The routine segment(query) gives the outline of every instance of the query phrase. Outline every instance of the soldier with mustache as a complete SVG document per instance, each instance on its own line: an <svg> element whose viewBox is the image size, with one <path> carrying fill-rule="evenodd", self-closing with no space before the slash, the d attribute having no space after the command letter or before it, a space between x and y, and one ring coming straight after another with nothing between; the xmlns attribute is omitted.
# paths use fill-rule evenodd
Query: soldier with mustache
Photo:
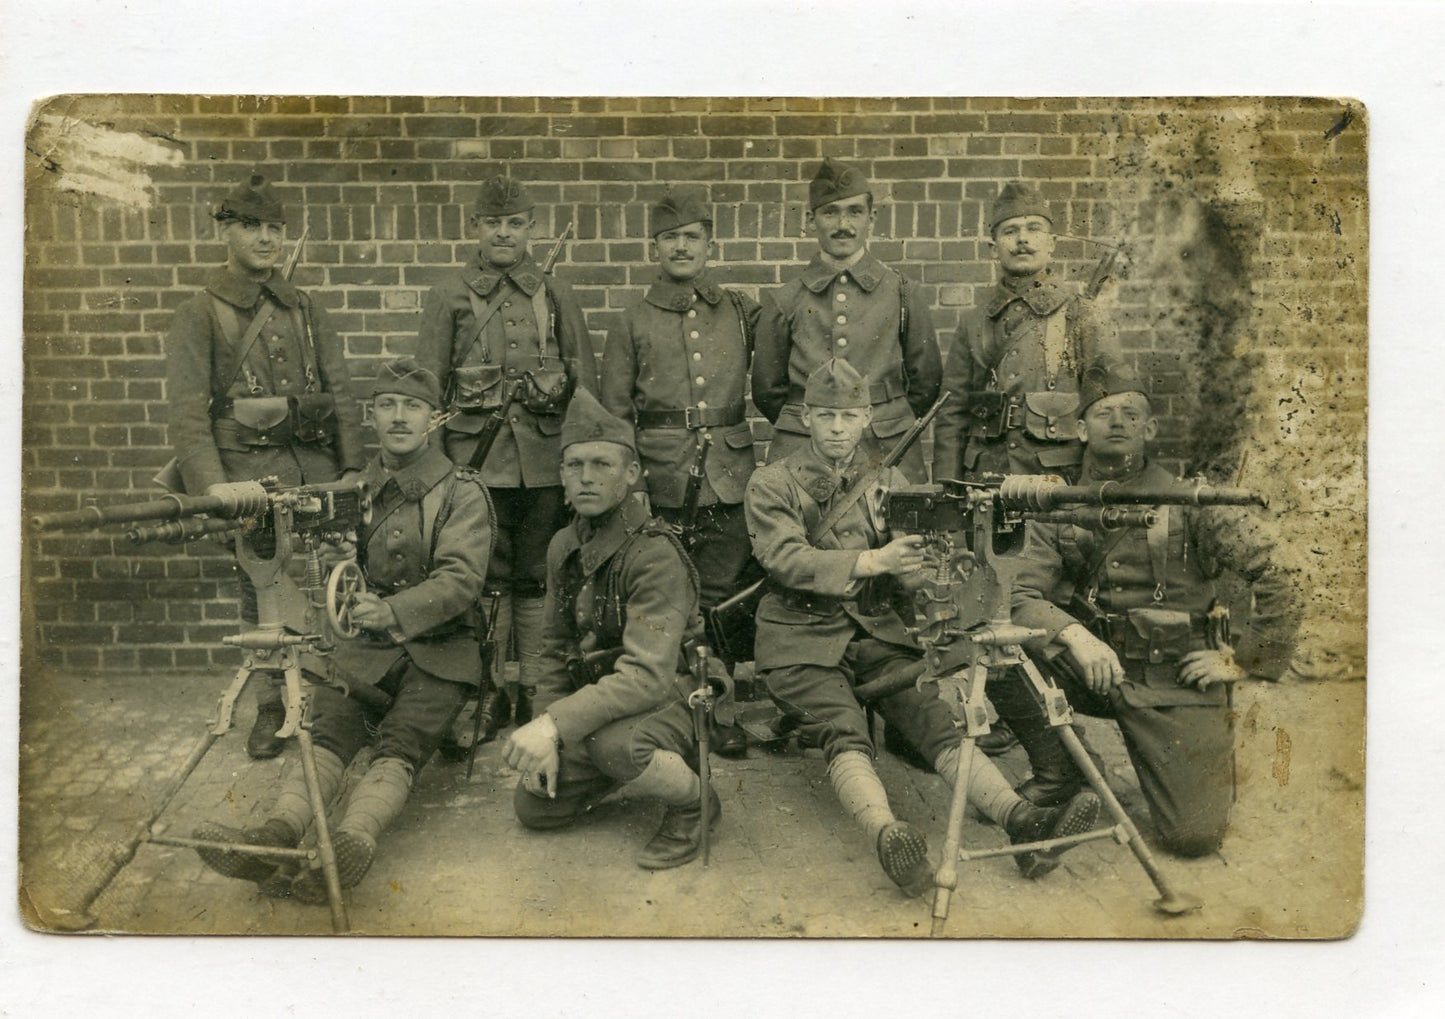
<svg viewBox="0 0 1445 1019"><path fill-rule="evenodd" d="M755 404L776 429L767 455L770 463L810 443L810 433L803 421L803 394L810 375L829 359L847 360L867 382L873 414L859 449L873 462L932 405L940 390L941 359L928 303L916 283L880 262L866 247L877 214L870 184L861 169L826 158L809 187L808 225L817 238L820 249L798 277L763 298L752 373L752 393ZM927 481L921 450L916 444L899 466L911 482Z"/></svg>

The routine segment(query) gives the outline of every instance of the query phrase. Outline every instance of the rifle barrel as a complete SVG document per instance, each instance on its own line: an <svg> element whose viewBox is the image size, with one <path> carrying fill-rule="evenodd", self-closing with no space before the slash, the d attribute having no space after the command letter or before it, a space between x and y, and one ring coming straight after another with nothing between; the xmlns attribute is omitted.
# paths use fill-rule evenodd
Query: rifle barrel
<svg viewBox="0 0 1445 1019"><path fill-rule="evenodd" d="M917 439L936 416L940 409L952 396L952 392L944 391L925 414L916 421L885 456L882 462L884 467L894 467L900 462Z"/></svg>

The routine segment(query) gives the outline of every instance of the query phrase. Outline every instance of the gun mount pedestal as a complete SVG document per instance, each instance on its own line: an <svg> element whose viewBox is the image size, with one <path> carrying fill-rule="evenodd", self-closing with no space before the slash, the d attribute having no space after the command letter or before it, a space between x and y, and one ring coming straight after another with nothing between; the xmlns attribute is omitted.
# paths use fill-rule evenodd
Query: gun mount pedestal
<svg viewBox="0 0 1445 1019"><path fill-rule="evenodd" d="M1023 540L1022 519L1010 519L992 491L976 491L955 497L944 496L932 485L892 495L888 512L892 528L925 533L934 554L932 573L913 594L918 616L916 634L926 654L921 674L910 672L867 692L874 699L907 685L933 683L964 734L952 795L943 858L935 875L931 935L942 935L958 880L957 863L997 856L1060 850L1088 841L1110 838L1129 847L1160 894L1152 905L1162 914L1175 917L1201 907L1199 899L1173 890L1140 835L1072 728L1073 713L1062 690L1046 679L1022 648L1023 642L1043 636L1043 632L1013 625L1010 619L1011 596L1018 569L1015 557ZM976 740L990 731L985 701L988 676L1014 668L1026 677L1037 703L1113 819L1114 826L1059 838L979 850L964 849L961 835ZM956 550L953 534L962 531L968 536L969 551Z"/></svg>
<svg viewBox="0 0 1445 1019"><path fill-rule="evenodd" d="M76 909L38 909L47 925L60 930L85 930L97 923L90 909L144 843L224 851L300 862L323 869L335 933L350 930L309 732L311 695L303 684L303 671L345 687L331 673L328 656L336 644L326 626L319 542L342 535L369 517L369 497L360 487L343 482L287 490L267 481L234 483L217 495L201 497L170 496L148 503L35 517L31 522L37 530L92 527L117 523L140 523L127 533L131 541L186 540L202 534L236 530L237 561L257 592L258 625L222 641L244 649L243 663L217 703L216 712L151 811L106 858L97 883L83 894ZM282 673L285 681L285 717L277 736L296 736L316 833L316 848L288 848L232 843L168 835L162 817L218 738L231 730L235 704L250 679L257 673ZM286 570L300 534L307 554L304 589L293 581ZM257 551L273 538L270 556ZM300 620L300 631L286 623Z"/></svg>

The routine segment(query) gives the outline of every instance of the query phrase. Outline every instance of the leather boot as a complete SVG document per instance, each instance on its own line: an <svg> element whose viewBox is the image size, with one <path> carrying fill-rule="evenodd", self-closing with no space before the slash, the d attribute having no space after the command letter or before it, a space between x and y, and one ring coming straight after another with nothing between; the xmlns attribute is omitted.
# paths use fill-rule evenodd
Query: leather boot
<svg viewBox="0 0 1445 1019"><path fill-rule="evenodd" d="M192 833L193 838L211 841L294 849L299 845L300 837L286 822L271 818L263 826L242 830L211 822L202 823ZM227 877L262 883L268 880L285 861L284 857L272 858L260 855L210 848L198 848L197 853L208 868Z"/></svg>
<svg viewBox="0 0 1445 1019"><path fill-rule="evenodd" d="M729 759L746 759L748 746L746 733L738 724L717 729L714 733L714 741L710 750L718 756Z"/></svg>
<svg viewBox="0 0 1445 1019"><path fill-rule="evenodd" d="M1099 799L1091 790L1079 794L1065 805L1051 808L1040 808L1024 799L1014 807L1005 820L1004 828L1012 844L1019 844L1040 841L1083 833L1092 830L1097 820L1101 805ZM1015 861L1023 876L1032 880L1050 873L1059 865L1061 856L1070 846L1015 855Z"/></svg>
<svg viewBox="0 0 1445 1019"><path fill-rule="evenodd" d="M702 839L702 817L701 804L695 801L685 805L668 807L657 832L638 854L636 862L641 869L660 870L678 867L690 862L700 854ZM715 829L720 819L721 803L715 789L709 789L710 805L709 830Z"/></svg>
<svg viewBox="0 0 1445 1019"><path fill-rule="evenodd" d="M906 822L893 821L879 832L876 849L880 863L888 877L909 897L917 897L932 887L934 874L929 860L926 840L922 833Z"/></svg>
<svg viewBox="0 0 1445 1019"><path fill-rule="evenodd" d="M1001 718L991 724L990 731L975 741L980 751L991 757L999 757L1020 743L1009 724Z"/></svg>
<svg viewBox="0 0 1445 1019"><path fill-rule="evenodd" d="M246 744L246 750L249 757L255 760L272 759L280 755L285 745L285 740L275 735L285 721L285 706L280 700L258 703L257 715Z"/></svg>

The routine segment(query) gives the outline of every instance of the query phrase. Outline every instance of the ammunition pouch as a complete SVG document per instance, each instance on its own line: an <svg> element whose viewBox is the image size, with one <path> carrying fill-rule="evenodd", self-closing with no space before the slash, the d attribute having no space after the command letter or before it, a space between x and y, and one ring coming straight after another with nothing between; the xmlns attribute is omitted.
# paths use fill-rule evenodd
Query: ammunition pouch
<svg viewBox="0 0 1445 1019"><path fill-rule="evenodd" d="M788 588L778 588L776 592L784 605L793 611L823 615L830 615L842 609L844 599L835 596L818 594L810 591Z"/></svg>
<svg viewBox="0 0 1445 1019"><path fill-rule="evenodd" d="M1122 659L1156 665L1175 662L1181 659L1197 646L1203 647L1207 640L1208 624L1207 617L1180 611L1146 607L1135 608L1122 615L1095 612L1092 619L1083 618L1075 606L1070 611L1093 632L1121 654Z"/></svg>
<svg viewBox="0 0 1445 1019"><path fill-rule="evenodd" d="M1027 434L1036 440L1046 442L1067 442L1075 440L1074 422L1077 417L1079 394L1071 392L1035 392L1024 395L1022 402L1022 426Z"/></svg>
<svg viewBox="0 0 1445 1019"><path fill-rule="evenodd" d="M229 433L229 437L242 448L280 446L289 446L293 439L291 403L286 396L246 397L234 399L215 422L215 431ZM224 448L234 448L230 444L217 443Z"/></svg>
<svg viewBox="0 0 1445 1019"><path fill-rule="evenodd" d="M519 402L534 415L547 416L556 416L564 413L573 392L573 382L560 358L543 357L539 366L523 373L523 383L519 396Z"/></svg>
<svg viewBox="0 0 1445 1019"><path fill-rule="evenodd" d="M765 582L758 582L718 604L705 612L706 631L710 644L717 653L734 662L753 660L756 635L756 616L759 604L770 586Z"/></svg>
<svg viewBox="0 0 1445 1019"><path fill-rule="evenodd" d="M337 433L335 398L329 393L305 393L295 398L294 436L298 443L329 445L334 439Z"/></svg>
<svg viewBox="0 0 1445 1019"><path fill-rule="evenodd" d="M503 378L503 369L501 365L481 364L456 368L452 373L450 409L461 411L487 411L500 406L504 399L504 390L500 384Z"/></svg>

